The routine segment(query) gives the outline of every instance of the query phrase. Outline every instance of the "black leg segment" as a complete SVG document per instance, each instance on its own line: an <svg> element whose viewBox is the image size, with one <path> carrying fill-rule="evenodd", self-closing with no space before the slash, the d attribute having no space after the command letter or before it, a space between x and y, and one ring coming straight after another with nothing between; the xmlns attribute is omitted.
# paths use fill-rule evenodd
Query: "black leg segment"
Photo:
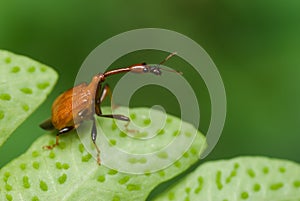
<svg viewBox="0 0 300 201"><path fill-rule="evenodd" d="M102 114L97 116L103 117L116 119L124 121L130 121L130 119L126 116L118 114L108 114L104 115L106 114Z"/></svg>
<svg viewBox="0 0 300 201"><path fill-rule="evenodd" d="M96 143L97 134L96 121L94 117L92 120L93 121L92 126L91 135L92 141L97 151L97 162L100 166L101 163L100 156L100 150Z"/></svg>

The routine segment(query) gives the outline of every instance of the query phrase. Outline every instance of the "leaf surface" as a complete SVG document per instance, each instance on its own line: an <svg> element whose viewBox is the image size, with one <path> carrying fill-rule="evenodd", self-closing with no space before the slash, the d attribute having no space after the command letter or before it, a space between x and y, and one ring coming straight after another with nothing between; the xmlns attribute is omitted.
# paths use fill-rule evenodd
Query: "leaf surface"
<svg viewBox="0 0 300 201"><path fill-rule="evenodd" d="M11 133L35 110L46 98L52 89L58 77L57 73L52 69L43 64L42 64L27 57L14 54L4 50L0 50L0 146L4 143Z"/></svg>
<svg viewBox="0 0 300 201"><path fill-rule="evenodd" d="M240 157L234 159L210 162L204 163L178 183L156 198L155 201L181 200L186 201L202 200L211 201L244 201L248 200L255 201L300 201L300 165L290 161L277 159L272 159L264 157Z"/></svg>
<svg viewBox="0 0 300 201"><path fill-rule="evenodd" d="M182 122L183 128L182 134L186 137L192 137L184 133L197 133L195 138L190 148L183 153L182 157L166 168L153 173L145 172L142 174L135 174L125 173L103 166L98 166L91 154L87 152L76 133L74 132L62 136L60 146L50 151L42 149L42 146L54 143L55 139L54 135L47 134L41 137L34 142L27 152L4 167L0 171L0 190L1 188L0 200L58 200L65 201L90 200L97 201L140 200L145 200L152 189L159 184L181 173L198 160L200 152L205 146L205 139L203 135L187 123ZM122 139L131 138L116 128L112 119L105 118L101 118L101 129L105 132L111 132L113 136L117 132L123 135L114 136L115 143L111 143L115 146L121 145L127 141ZM167 128L173 132L173 128L177 128L179 119L170 115L166 115L169 122L165 133L155 137L161 137L161 141L170 140L161 136L168 133ZM140 145L141 141L136 140L131 142L130 147L130 151L142 152L143 146ZM138 118L140 114L150 113L148 108L129 109ZM139 163L143 164L147 163L147 159L137 158L135 161L131 160L134 164ZM101 158L105 158L109 157L104 148L101 147ZM167 159L168 155L161 154L160 157ZM85 135L90 136L90 128ZM148 125L149 121L141 121ZM154 118L159 113L154 113Z"/></svg>

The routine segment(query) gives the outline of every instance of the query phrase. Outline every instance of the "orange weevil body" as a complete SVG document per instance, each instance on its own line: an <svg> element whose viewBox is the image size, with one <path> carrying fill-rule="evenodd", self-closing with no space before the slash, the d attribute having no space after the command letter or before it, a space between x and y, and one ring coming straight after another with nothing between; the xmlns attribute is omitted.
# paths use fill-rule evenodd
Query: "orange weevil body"
<svg viewBox="0 0 300 201"><path fill-rule="evenodd" d="M96 122L94 114L101 117L105 117L117 119L130 122L129 118L123 115L117 114L102 114L100 106L106 96L110 94L111 95L109 87L107 84L102 87L102 84L108 76L116 74L129 72L140 73L152 73L156 75L161 75L161 70L158 65L154 66L147 65L145 62L141 64L136 64L128 67L116 69L95 75L92 80L89 84L85 83L80 84L68 90L57 97L52 106L52 117L41 124L40 123L40 127L46 130L58 130L56 137L56 143L52 145L46 146L44 148L51 149L55 147L55 146L59 145L59 135L66 133L78 127L82 122L86 120L90 120L93 122L91 132L91 137L94 144L97 150L97 161L100 166L100 150L96 143L97 131L96 126ZM163 61L160 64L164 62L176 53L172 53Z"/></svg>

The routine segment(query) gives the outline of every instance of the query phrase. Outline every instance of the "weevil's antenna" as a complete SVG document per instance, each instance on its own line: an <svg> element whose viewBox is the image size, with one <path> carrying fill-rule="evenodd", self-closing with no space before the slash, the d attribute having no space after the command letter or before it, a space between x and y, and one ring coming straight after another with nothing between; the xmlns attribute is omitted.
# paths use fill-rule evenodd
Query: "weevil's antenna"
<svg viewBox="0 0 300 201"><path fill-rule="evenodd" d="M176 52L174 52L169 55L162 61L157 65L158 68L165 71L178 73L178 74L182 75L183 73L179 71L173 70L162 68L159 67L160 65L164 63L172 57L178 53Z"/></svg>
<svg viewBox="0 0 300 201"><path fill-rule="evenodd" d="M164 60L159 63L159 65L163 64L164 63L172 57L178 53L176 52L174 52L172 53L165 58Z"/></svg>

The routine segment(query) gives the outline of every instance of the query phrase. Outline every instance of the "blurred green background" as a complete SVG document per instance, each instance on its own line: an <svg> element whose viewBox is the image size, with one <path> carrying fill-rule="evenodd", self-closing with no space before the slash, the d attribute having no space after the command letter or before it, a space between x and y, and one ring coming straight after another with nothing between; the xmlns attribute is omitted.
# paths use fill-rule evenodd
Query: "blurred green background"
<svg viewBox="0 0 300 201"><path fill-rule="evenodd" d="M153 1L81 1L75 0L57 1L53 0L39 1L32 0L22 1L0 1L0 48L31 57L55 68L60 75L57 85L47 101L19 128L0 150L0 167L25 151L36 138L45 133L37 125L49 116L52 102L60 93L73 86L77 71L88 54L103 41L117 34L137 28L155 27L169 29L186 35L201 45L209 54L217 66L223 79L227 95L227 118L223 133L217 145L213 151L205 160L229 158L240 155L262 155L288 159L300 162L300 122L300 89L299 85L300 71L300 1L244 1L230 0L226 1L202 0L183 1L177 0ZM193 72L184 61L178 58L173 58L167 65L183 71L185 78L189 80L198 96L201 109L201 123L199 129L205 133L209 124L210 114L210 103L205 85L199 78L195 78ZM178 115L178 106L175 101L170 101L172 94L160 88L158 94L150 93L157 89L148 89L147 87L137 91L132 100L131 106L145 106L159 103L163 105L169 113ZM143 61L154 63L160 61L167 53L142 51L126 55L119 59L112 67L124 66ZM119 77L110 80L110 85L114 85ZM144 94L153 94L147 98Z"/></svg>

